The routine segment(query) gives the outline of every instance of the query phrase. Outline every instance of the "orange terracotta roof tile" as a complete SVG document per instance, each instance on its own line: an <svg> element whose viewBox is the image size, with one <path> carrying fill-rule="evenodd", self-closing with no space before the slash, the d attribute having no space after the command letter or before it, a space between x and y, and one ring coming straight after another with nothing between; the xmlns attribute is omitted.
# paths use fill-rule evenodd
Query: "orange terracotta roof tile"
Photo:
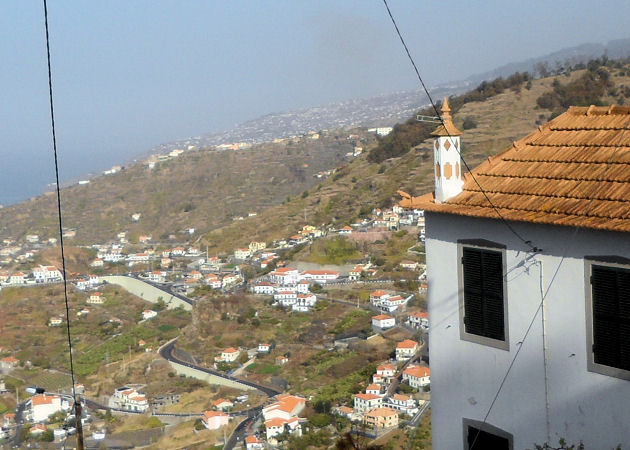
<svg viewBox="0 0 630 450"><path fill-rule="evenodd" d="M385 407L381 407L383 408L376 408L366 413L365 416L372 417L388 417L393 416L398 414L395 410Z"/></svg>
<svg viewBox="0 0 630 450"><path fill-rule="evenodd" d="M630 106L592 107L572 107L566 112L472 170L477 183L471 176L464 177L463 192L442 203L436 203L433 193L414 198L404 193L399 206L474 217L499 218L477 184L481 186L504 219L508 220L630 232Z"/></svg>
<svg viewBox="0 0 630 450"><path fill-rule="evenodd" d="M355 394L354 398L355 397L356 397L365 401L373 400L382 398L377 395L373 394L365 394L361 393L359 394Z"/></svg>
<svg viewBox="0 0 630 450"><path fill-rule="evenodd" d="M418 343L412 340L407 339L398 343L396 347L398 349L410 349L414 348L418 346Z"/></svg>
<svg viewBox="0 0 630 450"><path fill-rule="evenodd" d="M394 318L388 315L380 314L382 315L379 315L372 317L372 319L381 320L381 321L390 319Z"/></svg>
<svg viewBox="0 0 630 450"><path fill-rule="evenodd" d="M413 366L404 370L403 374L410 375L419 378L430 376L430 369L427 367Z"/></svg>

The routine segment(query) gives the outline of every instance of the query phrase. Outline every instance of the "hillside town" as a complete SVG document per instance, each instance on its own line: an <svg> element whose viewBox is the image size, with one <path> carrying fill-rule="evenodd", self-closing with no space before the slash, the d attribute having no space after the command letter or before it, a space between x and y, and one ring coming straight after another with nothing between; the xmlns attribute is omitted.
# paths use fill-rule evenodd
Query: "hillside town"
<svg viewBox="0 0 630 450"><path fill-rule="evenodd" d="M271 242L251 241L227 254L212 256L188 242L170 246L154 242L150 234L140 235L135 242L130 242L127 232L119 232L110 243L94 244L87 249L95 255L89 264L92 273L67 273L69 286L83 298L85 306L77 312L77 319L107 305L108 300L103 291L113 273L122 275L176 294L194 306L197 293L207 289L225 294L244 292L270 300L272 307L295 313L307 314L316 308L323 288L334 286L368 286L391 285L380 274L379 266L368 260L340 269L311 266L300 269L282 256L289 251L307 246L318 240L368 236L372 233L395 232L403 228L414 233L420 245L424 239L424 215L422 210L406 211L399 207L384 210L376 209L365 220L340 227L320 227L305 225L294 234ZM407 339L399 342L391 359L380 363L362 392L356 392L351 403L330 405L332 413L377 436L397 428L401 420L418 420L429 405L429 367L420 359L423 343ZM407 312L408 302L427 291L425 266L414 260L402 260L399 269L416 273L420 288L414 293L375 288L362 308L372 311L372 337L399 327L421 336L428 332L428 317L426 311ZM22 241L4 238L0 251L4 267L20 266L20 270L0 269L0 289L63 284L63 275L58 267L40 264L29 267L29 261L37 260L39 253L55 246L55 241L41 241L37 235L29 235ZM307 419L300 415L309 399L296 393L276 395L262 403L261 432L245 436L247 448L263 448L267 445L277 445L288 436L301 436L308 428ZM50 432L55 441L62 441L77 430L72 426L48 427L49 417L63 415L71 424L72 398L67 392L43 393L29 399L19 419L33 424L29 432L33 437ZM163 396L149 398L141 391L142 387L122 386L114 391L104 407L129 414L155 414L164 403ZM253 349L228 347L214 357L213 369L225 374L238 373L242 355L255 362L257 355L274 355L275 344L261 342ZM222 429L241 416L236 398L217 399L214 410L199 411L200 422L206 430ZM86 405L83 422L95 437L106 438L105 426L92 418L90 405ZM1 348L3 373L10 374L15 367L31 363L14 358L10 348ZM148 306L138 319L140 323L156 318L163 308ZM66 321L63 313L48 318L48 327L64 327ZM9 438L15 426L15 416L7 415L3 437ZM290 359L279 353L274 359L281 367ZM180 397L172 397L167 403L177 404ZM142 221L139 214L133 220ZM120 320L112 315L110 321ZM334 301L327 296L325 302Z"/></svg>

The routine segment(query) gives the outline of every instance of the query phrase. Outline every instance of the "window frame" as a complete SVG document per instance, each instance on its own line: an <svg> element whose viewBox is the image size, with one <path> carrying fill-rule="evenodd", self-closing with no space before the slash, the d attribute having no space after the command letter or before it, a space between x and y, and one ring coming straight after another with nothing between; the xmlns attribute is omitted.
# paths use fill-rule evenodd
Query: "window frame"
<svg viewBox="0 0 630 450"><path fill-rule="evenodd" d="M462 239L458 241L458 276L459 298L459 317L460 339L463 340L507 351L510 351L509 338L509 327L508 302L506 272L507 265L506 250L506 246L502 244L482 239ZM502 271L503 305L503 319L504 339L502 340L492 338L466 332L466 327L464 321L465 317L464 284L464 269L463 258L464 248L470 248L495 252L500 253L501 257Z"/></svg>
<svg viewBox="0 0 630 450"><path fill-rule="evenodd" d="M626 380L630 380L630 370L628 370L595 362L594 341L594 334L593 291L592 284L593 266L616 268L620 268L630 271L630 260L625 258L614 256L587 256L585 259L585 299L586 321L586 341L587 363L587 371Z"/></svg>
<svg viewBox="0 0 630 450"><path fill-rule="evenodd" d="M494 435L508 440L508 446L509 450L514 450L514 439L513 434L506 431L495 426L491 425L486 422L465 418L464 417L462 421L463 429L463 450L469 450L468 443L468 428L473 427L483 432L489 433Z"/></svg>

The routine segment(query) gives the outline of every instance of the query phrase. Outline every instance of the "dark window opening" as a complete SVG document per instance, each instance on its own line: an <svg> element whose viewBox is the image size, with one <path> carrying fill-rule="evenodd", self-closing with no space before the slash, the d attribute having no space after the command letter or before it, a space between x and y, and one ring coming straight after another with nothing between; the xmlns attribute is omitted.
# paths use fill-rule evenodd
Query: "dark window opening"
<svg viewBox="0 0 630 450"><path fill-rule="evenodd" d="M472 426L467 426L467 450L510 450L510 442L508 438L499 436L486 431L481 430Z"/></svg>
<svg viewBox="0 0 630 450"><path fill-rule="evenodd" d="M593 359L595 363L624 370L630 370L630 269L616 267L592 265L591 283L592 287L593 343Z"/></svg>
<svg viewBox="0 0 630 450"><path fill-rule="evenodd" d="M504 310L503 268L503 258L501 252L483 249L464 247L462 259L463 269L464 317L465 332L484 337L504 341L505 337Z"/></svg>

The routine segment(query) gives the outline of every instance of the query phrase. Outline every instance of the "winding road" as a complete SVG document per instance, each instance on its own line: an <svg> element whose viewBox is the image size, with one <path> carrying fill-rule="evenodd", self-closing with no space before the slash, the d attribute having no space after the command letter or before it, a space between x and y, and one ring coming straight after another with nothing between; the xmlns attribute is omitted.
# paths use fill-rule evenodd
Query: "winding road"
<svg viewBox="0 0 630 450"><path fill-rule="evenodd" d="M270 397L282 393L282 391L247 380L245 380L231 376L219 371L212 369L196 365L182 360L174 356L173 352L176 341L174 340L159 348L159 352L160 356L168 361L218 377L223 379L241 384L260 391Z"/></svg>

